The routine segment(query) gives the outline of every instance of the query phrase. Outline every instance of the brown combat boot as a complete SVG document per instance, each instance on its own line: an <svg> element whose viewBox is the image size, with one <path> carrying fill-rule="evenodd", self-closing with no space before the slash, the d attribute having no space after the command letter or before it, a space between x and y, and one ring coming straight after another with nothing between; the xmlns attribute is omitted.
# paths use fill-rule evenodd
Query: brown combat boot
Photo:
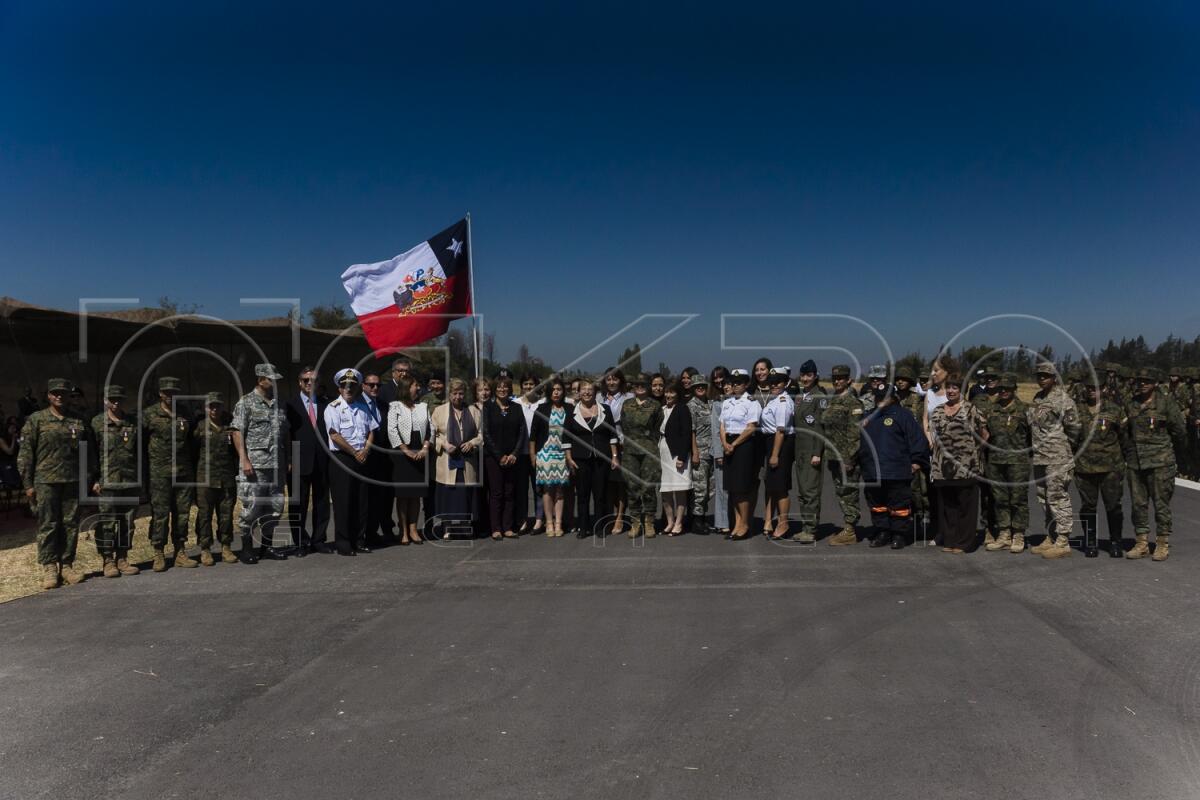
<svg viewBox="0 0 1200 800"><path fill-rule="evenodd" d="M116 567L123 576L130 576L140 574L140 569L136 566L130 564L127 557L127 553L123 552L118 552L116 558Z"/></svg>
<svg viewBox="0 0 1200 800"><path fill-rule="evenodd" d="M61 571L62 577L67 584L74 585L81 583L86 579L86 575L85 571L75 566L73 562L71 563L63 563Z"/></svg>
<svg viewBox="0 0 1200 800"><path fill-rule="evenodd" d="M215 563L210 549L206 547L201 549L200 556L200 564L207 567L213 566Z"/></svg>
<svg viewBox="0 0 1200 800"><path fill-rule="evenodd" d="M1066 536L1059 535L1050 547L1043 551L1042 556L1045 559L1058 559L1072 555L1069 540Z"/></svg>
<svg viewBox="0 0 1200 800"><path fill-rule="evenodd" d="M1157 535L1152 561L1158 562L1167 560L1169 556L1169 533L1160 533Z"/></svg>
<svg viewBox="0 0 1200 800"><path fill-rule="evenodd" d="M830 538L829 543L832 546L843 546L857 544L858 539L854 525L850 523L846 523L843 529L837 534Z"/></svg>
<svg viewBox="0 0 1200 800"><path fill-rule="evenodd" d="M1145 557L1149 554L1148 537L1148 533L1136 533L1136 539L1134 547L1129 550L1125 556L1128 559L1140 559Z"/></svg>
<svg viewBox="0 0 1200 800"><path fill-rule="evenodd" d="M1023 532L1021 532L1012 534L1012 541L1008 552L1016 554L1022 553L1025 549L1025 537Z"/></svg>
<svg viewBox="0 0 1200 800"><path fill-rule="evenodd" d="M42 565L43 577L42 590L50 590L58 587L60 583L59 565L57 563Z"/></svg>
<svg viewBox="0 0 1200 800"><path fill-rule="evenodd" d="M174 557L174 567L193 568L197 567L199 563L188 556L184 545L180 544L176 546Z"/></svg>
<svg viewBox="0 0 1200 800"><path fill-rule="evenodd" d="M223 544L221 548L221 559L224 564L234 564L238 563L237 557L228 544Z"/></svg>
<svg viewBox="0 0 1200 800"><path fill-rule="evenodd" d="M653 515L644 515L642 519L642 525L644 533L644 537L648 539L653 538L657 535L655 528L655 521Z"/></svg>
<svg viewBox="0 0 1200 800"><path fill-rule="evenodd" d="M167 565L163 548L155 548L153 562L153 571L159 573L167 571Z"/></svg>
<svg viewBox="0 0 1200 800"><path fill-rule="evenodd" d="M103 561L103 576L106 578L116 578L121 577L121 573L117 567L115 559L112 555L105 555Z"/></svg>
<svg viewBox="0 0 1200 800"><path fill-rule="evenodd" d="M1040 544L1037 545L1030 548L1031 552L1037 555L1042 555L1048 550L1054 547L1054 541L1055 537L1053 535L1047 534Z"/></svg>
<svg viewBox="0 0 1200 800"><path fill-rule="evenodd" d="M630 539L634 539L642 532L641 527L642 519L639 517L631 517L629 530L627 532L627 537Z"/></svg>
<svg viewBox="0 0 1200 800"><path fill-rule="evenodd" d="M992 552L1003 550L1010 549L1012 544L1012 536L1009 530L1002 530L999 536L993 538L991 542L985 545L986 550Z"/></svg>
<svg viewBox="0 0 1200 800"><path fill-rule="evenodd" d="M989 551L994 551L997 549L992 546L998 541L998 537L994 535L990 528L985 530L984 545L985 549Z"/></svg>

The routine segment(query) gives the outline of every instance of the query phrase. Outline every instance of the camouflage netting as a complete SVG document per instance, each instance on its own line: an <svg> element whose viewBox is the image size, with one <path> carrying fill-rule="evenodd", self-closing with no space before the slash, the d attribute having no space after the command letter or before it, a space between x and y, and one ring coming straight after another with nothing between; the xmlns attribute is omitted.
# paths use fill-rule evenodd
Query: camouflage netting
<svg viewBox="0 0 1200 800"><path fill-rule="evenodd" d="M297 371L305 364L318 364L322 385L333 395L332 374L345 365L365 371L385 371L392 358L376 359L358 329L339 337L338 333L315 329L281 318L225 322L197 315L174 316L160 309L90 312L85 317L75 312L39 307L3 296L0 300L0 364L5 378L0 379L0 399L6 414L17 414L17 401L29 385L44 406L46 381L52 377L64 377L76 383L83 391L88 411L99 411L100 387L107 381L123 385L130 396L126 408L133 409L138 391L147 403L156 401L158 376L169 375L181 378L184 396L201 396L210 391L222 392L229 403L253 386L253 366L265 357L285 375L278 389L283 398L295 392ZM417 372L445 371L445 357L436 352L408 351ZM81 326L85 326L87 353L81 356ZM299 343L295 358L292 342Z"/></svg>

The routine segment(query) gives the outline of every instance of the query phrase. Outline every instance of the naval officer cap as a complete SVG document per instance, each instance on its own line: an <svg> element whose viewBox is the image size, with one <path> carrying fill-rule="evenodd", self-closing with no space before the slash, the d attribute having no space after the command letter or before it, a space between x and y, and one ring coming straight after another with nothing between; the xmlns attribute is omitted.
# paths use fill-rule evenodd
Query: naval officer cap
<svg viewBox="0 0 1200 800"><path fill-rule="evenodd" d="M750 381L750 376L747 370L739 368L735 368L729 372L729 382L733 384L748 384Z"/></svg>
<svg viewBox="0 0 1200 800"><path fill-rule="evenodd" d="M357 369L351 368L345 368L335 373L335 383L340 386L349 383L358 384L362 384L362 375Z"/></svg>
<svg viewBox="0 0 1200 800"><path fill-rule="evenodd" d="M775 367L770 370L768 378L768 383L785 383L790 380L790 367L783 366L779 367Z"/></svg>

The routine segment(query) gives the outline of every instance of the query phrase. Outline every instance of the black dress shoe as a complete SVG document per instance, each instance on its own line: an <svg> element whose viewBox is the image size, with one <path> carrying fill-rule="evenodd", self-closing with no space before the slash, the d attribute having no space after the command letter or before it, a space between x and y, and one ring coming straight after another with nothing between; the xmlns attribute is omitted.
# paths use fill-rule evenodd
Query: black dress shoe
<svg viewBox="0 0 1200 800"><path fill-rule="evenodd" d="M287 560L288 556L270 547L263 547L259 549L258 558L261 560L276 560L278 561Z"/></svg>
<svg viewBox="0 0 1200 800"><path fill-rule="evenodd" d="M337 550L338 555L345 556L355 556L357 555L356 551L351 549L352 550Z"/></svg>
<svg viewBox="0 0 1200 800"><path fill-rule="evenodd" d="M333 554L337 549L326 543L318 543L310 547L310 552L324 554Z"/></svg>
<svg viewBox="0 0 1200 800"><path fill-rule="evenodd" d="M870 540L869 547L874 548L878 548L886 546L891 542L891 536L888 532L883 532L878 534Z"/></svg>
<svg viewBox="0 0 1200 800"><path fill-rule="evenodd" d="M1098 548L1086 548L1084 553L1086 558L1095 558L1099 556L1099 552Z"/></svg>
<svg viewBox="0 0 1200 800"><path fill-rule="evenodd" d="M695 518L690 530L693 533L699 535L708 535L708 526L706 521L702 518Z"/></svg>
<svg viewBox="0 0 1200 800"><path fill-rule="evenodd" d="M1109 547L1109 553L1111 558L1124 558L1125 553L1121 540L1110 540Z"/></svg>
<svg viewBox="0 0 1200 800"><path fill-rule="evenodd" d="M241 552L241 561L245 564L257 564L259 561L259 557L254 551L250 550Z"/></svg>
<svg viewBox="0 0 1200 800"><path fill-rule="evenodd" d="M308 555L309 549L302 545L297 547L294 554L298 558L303 558Z"/></svg>
<svg viewBox="0 0 1200 800"><path fill-rule="evenodd" d="M894 550L898 550L903 549L906 545L906 541L903 535L896 534L892 536L890 547Z"/></svg>
<svg viewBox="0 0 1200 800"><path fill-rule="evenodd" d="M365 553L372 553L372 548L363 542L355 547L356 552Z"/></svg>

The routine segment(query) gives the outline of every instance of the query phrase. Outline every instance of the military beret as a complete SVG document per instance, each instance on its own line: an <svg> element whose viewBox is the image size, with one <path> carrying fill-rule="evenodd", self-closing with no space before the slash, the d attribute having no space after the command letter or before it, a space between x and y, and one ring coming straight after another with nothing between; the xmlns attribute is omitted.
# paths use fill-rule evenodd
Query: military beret
<svg viewBox="0 0 1200 800"><path fill-rule="evenodd" d="M158 383L158 390L161 392L179 392L181 389L179 379L174 377L160 377Z"/></svg>
<svg viewBox="0 0 1200 800"><path fill-rule="evenodd" d="M123 386L114 384L110 384L105 388L104 395L105 398L111 400L125 399L127 396Z"/></svg>
<svg viewBox="0 0 1200 800"><path fill-rule="evenodd" d="M737 368L730 371L729 376L729 383L750 383L750 376L748 370Z"/></svg>
<svg viewBox="0 0 1200 800"><path fill-rule="evenodd" d="M282 379L283 375L277 371L273 364L267 363L255 364L255 373L256 377L262 377L277 380Z"/></svg>
<svg viewBox="0 0 1200 800"><path fill-rule="evenodd" d="M47 389L47 393L60 392L69 392L72 388L71 382L63 378L52 378L48 380Z"/></svg>
<svg viewBox="0 0 1200 800"><path fill-rule="evenodd" d="M218 392L209 392L206 396L206 405L224 405L222 394Z"/></svg>
<svg viewBox="0 0 1200 800"><path fill-rule="evenodd" d="M909 367L900 365L895 368L894 378L897 380L902 379L908 380L911 383L915 381L914 371Z"/></svg>
<svg viewBox="0 0 1200 800"><path fill-rule="evenodd" d="M1001 375L999 379L999 387L1007 389L1016 390L1017 386L1017 376L1011 372L1006 372Z"/></svg>
<svg viewBox="0 0 1200 800"><path fill-rule="evenodd" d="M818 369L815 360L809 359L802 364L799 369L799 374L818 374Z"/></svg>
<svg viewBox="0 0 1200 800"><path fill-rule="evenodd" d="M835 378L840 377L850 377L850 368L848 365L840 364L832 367L831 372L831 376Z"/></svg>

